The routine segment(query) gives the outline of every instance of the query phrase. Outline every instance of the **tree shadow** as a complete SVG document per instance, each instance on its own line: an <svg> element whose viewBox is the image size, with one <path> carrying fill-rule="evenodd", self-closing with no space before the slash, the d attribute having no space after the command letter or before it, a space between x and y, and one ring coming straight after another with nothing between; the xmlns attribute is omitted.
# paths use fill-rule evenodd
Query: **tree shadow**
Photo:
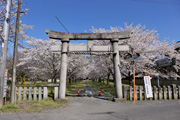
<svg viewBox="0 0 180 120"><path fill-rule="evenodd" d="M82 97L87 98L87 97L92 98L93 97L94 98L107 101L112 101L112 102L114 101L110 99L105 96L101 95L103 96L93 95L84 95L86 94L82 95L70 94L66 94L66 96L71 97L75 97L73 98L78 97L84 98Z"/></svg>
<svg viewBox="0 0 180 120"><path fill-rule="evenodd" d="M108 112L104 112L94 113L89 113L89 115L105 115L103 114L108 115L109 115L119 119L122 120L128 120L128 116L123 115L119 115L119 117L116 112L112 111Z"/></svg>
<svg viewBox="0 0 180 120"><path fill-rule="evenodd" d="M111 99L107 98L108 97L94 95L93 97L99 99L107 101L113 101Z"/></svg>

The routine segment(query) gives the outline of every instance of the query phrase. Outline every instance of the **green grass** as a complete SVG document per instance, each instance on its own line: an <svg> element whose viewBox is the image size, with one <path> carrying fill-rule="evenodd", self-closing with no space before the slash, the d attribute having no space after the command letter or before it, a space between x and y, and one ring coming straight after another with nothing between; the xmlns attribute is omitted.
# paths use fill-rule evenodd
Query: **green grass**
<svg viewBox="0 0 180 120"><path fill-rule="evenodd" d="M0 109L0 113L3 112L1 113L16 112L41 112L42 110L46 110L60 107L65 106L68 104L68 101L53 101L52 99L48 99L46 100L42 100L38 102L39 101L30 101L18 102L17 105L9 104L11 105L6 105L1 108Z"/></svg>
<svg viewBox="0 0 180 120"><path fill-rule="evenodd" d="M43 84L54 84L51 82L40 82L42 83L30 84L26 84L26 87L42 87ZM24 85L18 84L18 85L15 86L19 87L24 87Z"/></svg>
<svg viewBox="0 0 180 120"><path fill-rule="evenodd" d="M79 90L83 88L84 84L84 81L79 81L81 82L72 83L71 85L68 83L67 82L66 91L67 96L69 94L73 95L77 95L78 90L79 88Z"/></svg>
<svg viewBox="0 0 180 120"><path fill-rule="evenodd" d="M17 111L18 107L16 105L10 104L5 106L4 105L1 109L0 107L0 112L13 112Z"/></svg>
<svg viewBox="0 0 180 120"><path fill-rule="evenodd" d="M34 109L28 108L23 111L20 112L26 112L30 113L35 112L41 112L43 110L39 109Z"/></svg>
<svg viewBox="0 0 180 120"><path fill-rule="evenodd" d="M51 100L42 100L38 103L33 105L35 107L58 107L64 105L62 104L57 104L55 101Z"/></svg>
<svg viewBox="0 0 180 120"><path fill-rule="evenodd" d="M104 80L105 84L97 82L93 81L95 82L91 81L89 81L89 83L93 86L94 85L101 89L102 89L107 92L114 96L116 96L114 84L113 82L109 82L109 85L106 85L106 80L105 82Z"/></svg>

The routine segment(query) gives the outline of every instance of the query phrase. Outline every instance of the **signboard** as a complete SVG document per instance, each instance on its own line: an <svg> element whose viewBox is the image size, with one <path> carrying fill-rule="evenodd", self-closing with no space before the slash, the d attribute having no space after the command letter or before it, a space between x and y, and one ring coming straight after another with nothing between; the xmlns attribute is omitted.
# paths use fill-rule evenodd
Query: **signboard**
<svg viewBox="0 0 180 120"><path fill-rule="evenodd" d="M4 86L3 97L6 97L7 89L7 70L6 69L5 74L4 78L5 76L4 82Z"/></svg>
<svg viewBox="0 0 180 120"><path fill-rule="evenodd" d="M176 64L176 59L175 58L171 59L166 58L156 61L157 66L160 67L165 67L172 66Z"/></svg>
<svg viewBox="0 0 180 120"><path fill-rule="evenodd" d="M145 86L146 96L148 98L153 97L152 92L151 81L151 77L149 76L144 76L144 82Z"/></svg>

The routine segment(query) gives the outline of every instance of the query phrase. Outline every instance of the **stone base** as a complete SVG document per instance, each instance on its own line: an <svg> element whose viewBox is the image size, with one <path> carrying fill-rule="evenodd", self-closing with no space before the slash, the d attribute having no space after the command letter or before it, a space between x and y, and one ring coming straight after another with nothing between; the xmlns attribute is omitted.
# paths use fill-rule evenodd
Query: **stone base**
<svg viewBox="0 0 180 120"><path fill-rule="evenodd" d="M114 98L113 101L116 102L125 102L127 100L124 98Z"/></svg>

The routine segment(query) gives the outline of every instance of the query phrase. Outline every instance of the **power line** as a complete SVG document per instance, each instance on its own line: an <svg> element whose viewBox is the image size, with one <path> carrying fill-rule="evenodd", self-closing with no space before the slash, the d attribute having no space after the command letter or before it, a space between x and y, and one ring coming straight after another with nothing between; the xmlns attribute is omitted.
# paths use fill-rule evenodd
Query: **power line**
<svg viewBox="0 0 180 120"><path fill-rule="evenodd" d="M61 22L57 16L55 16L58 21L68 33L69 33L69 32L62 22Z"/></svg>
<svg viewBox="0 0 180 120"><path fill-rule="evenodd" d="M66 31L67 32L69 33L68 29L67 29L60 19L54 14L53 10L49 7L46 7L50 5L46 4L46 1L45 0L41 0L42 2L43 4L44 2L45 8L48 8L51 13L57 20Z"/></svg>

